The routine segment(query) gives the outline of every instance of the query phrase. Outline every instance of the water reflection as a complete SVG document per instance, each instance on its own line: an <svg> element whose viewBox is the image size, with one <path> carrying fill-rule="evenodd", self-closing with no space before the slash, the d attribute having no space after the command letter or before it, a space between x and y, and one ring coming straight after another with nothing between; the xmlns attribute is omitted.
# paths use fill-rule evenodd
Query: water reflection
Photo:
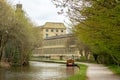
<svg viewBox="0 0 120 80"><path fill-rule="evenodd" d="M66 73L69 73L68 76L75 74L77 72L74 67L66 67Z"/></svg>
<svg viewBox="0 0 120 80"><path fill-rule="evenodd" d="M74 74L78 71L78 68L68 67L67 67L63 64L50 63L38 62L30 62L30 66L28 67L19 67L8 69L0 69L0 80L63 80L68 77Z"/></svg>

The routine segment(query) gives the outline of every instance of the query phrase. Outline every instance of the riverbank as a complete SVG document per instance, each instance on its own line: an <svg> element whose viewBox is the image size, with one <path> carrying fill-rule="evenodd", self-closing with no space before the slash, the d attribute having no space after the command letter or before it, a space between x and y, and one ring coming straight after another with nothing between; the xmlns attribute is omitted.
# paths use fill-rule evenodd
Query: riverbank
<svg viewBox="0 0 120 80"><path fill-rule="evenodd" d="M119 76L114 73L106 66L102 64L86 63L82 63L88 66L87 74L88 78L87 80L120 80L120 76Z"/></svg>
<svg viewBox="0 0 120 80"><path fill-rule="evenodd" d="M67 80L120 80L120 67L114 65L106 66L105 66L101 64L91 63L77 62L76 61L76 65L77 63L80 69L80 71L76 74L66 79ZM56 60L58 61L54 60L43 60L41 61L50 62L57 63L61 63L65 64L66 61ZM37 61L39 61L38 59ZM116 74L118 75L115 75Z"/></svg>
<svg viewBox="0 0 120 80"><path fill-rule="evenodd" d="M41 60L37 59L33 59L30 61L35 61L42 62L55 63L67 64L66 63L66 62L62 60Z"/></svg>
<svg viewBox="0 0 120 80"><path fill-rule="evenodd" d="M5 68L9 68L10 67L10 63L6 62L2 62L4 61L0 62L0 67Z"/></svg>
<svg viewBox="0 0 120 80"><path fill-rule="evenodd" d="M120 66L114 65L107 65L108 68L114 73L120 76Z"/></svg>
<svg viewBox="0 0 120 80"><path fill-rule="evenodd" d="M69 77L66 79L64 80L80 80L78 79L83 80L87 80L87 67L88 69L87 65L82 64L78 63L75 63L78 65L77 68L78 66L80 70L75 74L73 76ZM55 63L66 64L66 61L64 60L43 60L34 58L30 59L33 61L46 62L51 63Z"/></svg>
<svg viewBox="0 0 120 80"><path fill-rule="evenodd" d="M87 74L86 76L87 70L88 67L86 65L82 64L78 64L78 65L80 69L78 73L66 79L67 80L87 80Z"/></svg>

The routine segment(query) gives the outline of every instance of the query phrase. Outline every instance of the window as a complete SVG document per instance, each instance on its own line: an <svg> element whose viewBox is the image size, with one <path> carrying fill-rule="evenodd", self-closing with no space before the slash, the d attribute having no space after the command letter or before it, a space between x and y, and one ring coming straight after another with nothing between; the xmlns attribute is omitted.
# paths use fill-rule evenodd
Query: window
<svg viewBox="0 0 120 80"><path fill-rule="evenodd" d="M55 30L51 29L51 33L52 32Z"/></svg>
<svg viewBox="0 0 120 80"><path fill-rule="evenodd" d="M48 32L48 29L46 29L46 32Z"/></svg>
<svg viewBox="0 0 120 80"><path fill-rule="evenodd" d="M63 32L63 30L60 31Z"/></svg>
<svg viewBox="0 0 120 80"><path fill-rule="evenodd" d="M56 29L56 32L58 32L58 29Z"/></svg>
<svg viewBox="0 0 120 80"><path fill-rule="evenodd" d="M46 39L48 36L48 34L46 34Z"/></svg>

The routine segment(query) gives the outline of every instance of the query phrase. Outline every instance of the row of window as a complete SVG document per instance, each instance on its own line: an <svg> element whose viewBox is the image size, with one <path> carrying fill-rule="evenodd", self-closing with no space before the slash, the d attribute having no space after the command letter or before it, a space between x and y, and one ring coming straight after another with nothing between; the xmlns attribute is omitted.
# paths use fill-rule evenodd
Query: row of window
<svg viewBox="0 0 120 80"><path fill-rule="evenodd" d="M45 38L48 38L50 35L49 34L45 34ZM53 36L57 36L61 34L56 34Z"/></svg>
<svg viewBox="0 0 120 80"><path fill-rule="evenodd" d="M75 52L75 48L71 48L70 50L66 48L46 48L48 49L44 49L42 50L43 54L74 54Z"/></svg>
<svg viewBox="0 0 120 80"><path fill-rule="evenodd" d="M63 32L64 32L63 28L62 30L56 29L46 29L46 32L50 32L48 31L55 32L60 32L58 31Z"/></svg>
<svg viewBox="0 0 120 80"><path fill-rule="evenodd" d="M46 46L52 46L61 45L65 45L67 41L66 39L60 39L56 40L52 40L44 41L43 45Z"/></svg>

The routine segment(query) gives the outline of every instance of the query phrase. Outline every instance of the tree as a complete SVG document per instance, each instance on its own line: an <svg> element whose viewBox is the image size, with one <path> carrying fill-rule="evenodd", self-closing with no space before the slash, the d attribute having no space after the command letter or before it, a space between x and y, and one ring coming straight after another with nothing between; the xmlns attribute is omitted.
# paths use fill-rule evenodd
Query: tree
<svg viewBox="0 0 120 80"><path fill-rule="evenodd" d="M10 5L4 0L0 0L0 60L8 59L6 60L8 61L13 65L25 65L30 63L28 63L29 59L30 52L31 54L32 52L32 51L36 46L33 45L39 45L40 43L39 41L41 40L40 35L38 35L40 32L35 30L34 28L34 25L33 24L27 16L26 16L24 11L20 10L16 10L12 9ZM36 31L36 35L35 32L35 31ZM39 36L39 40L38 38Z"/></svg>
<svg viewBox="0 0 120 80"><path fill-rule="evenodd" d="M4 50L6 44L8 40L10 35L9 34L9 33L13 28L12 24L13 25L15 25L15 20L14 19L15 17L11 14L13 14L12 9L11 10L10 6L7 5L4 0L0 0L0 18L1 16L0 21L0 60L1 60ZM10 25L11 23L12 25Z"/></svg>
<svg viewBox="0 0 120 80"><path fill-rule="evenodd" d="M57 3L61 3L59 6L62 5L60 6L64 7L63 4L68 8L70 13L72 14L76 14L77 15L72 16L68 14L69 17L76 22L78 22L78 23L74 28L74 32L80 40L81 40L90 47L90 48L93 53L94 54L98 55L98 58L96 59L99 59L100 63L107 63L105 64L112 63L119 64L120 66L120 54L119 56L120 50L120 43L119 39L120 33L120 1L118 0L83 0L64 0L64 3L63 1L61 2L63 3L57 1ZM82 1L82 3L81 4L76 1ZM81 6L82 4L82 8Z"/></svg>
<svg viewBox="0 0 120 80"><path fill-rule="evenodd" d="M69 36L66 43L66 46L69 50L70 49L72 45L77 46L75 47L79 50L79 54L82 56L80 57L84 57L86 62L87 61L89 60L90 51L89 47L80 40L76 38L77 37L73 34L69 34L68 36Z"/></svg>
<svg viewBox="0 0 120 80"><path fill-rule="evenodd" d="M120 27L119 22L119 7L120 9L119 4L120 4L119 2L115 2L115 0L110 0L108 1L94 1L91 7L88 7L83 10L82 13L83 14L87 16L87 19L83 20L85 21L81 21L85 24L80 24L77 26L79 30L80 33L82 33L82 35L78 35L82 38L80 39L84 39L85 43L89 44L91 47L91 51L92 49L93 53L95 53L99 54L101 58L100 62L103 63L113 63L114 60L115 63L120 64L119 62L120 56L118 55L119 53L119 37L120 33L119 35L120 30L119 25ZM113 61L111 61L112 58ZM88 41L87 39L88 37Z"/></svg>

